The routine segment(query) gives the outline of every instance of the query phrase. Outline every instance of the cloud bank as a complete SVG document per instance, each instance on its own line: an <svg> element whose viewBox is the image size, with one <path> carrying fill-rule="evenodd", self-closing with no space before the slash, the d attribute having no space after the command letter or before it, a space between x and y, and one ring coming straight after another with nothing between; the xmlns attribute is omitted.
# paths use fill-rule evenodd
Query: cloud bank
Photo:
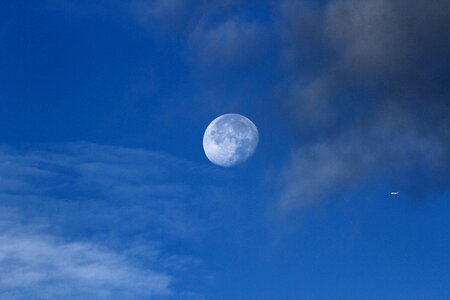
<svg viewBox="0 0 450 300"><path fill-rule="evenodd" d="M326 200L357 183L366 183L377 178L388 178L394 187L423 199L426 193L445 188L445 182L448 182L450 113L448 84L450 65L447 58L450 53L450 37L446 30L450 25L450 5L445 1L430 2L419 0L412 1L344 0L331 1L323 6L317 6L304 1L287 1L282 2L280 9L280 31L283 35L282 58L288 75L277 90L277 101L289 111L294 131L298 137L298 143L289 163L284 169L279 205L282 210L290 210Z"/></svg>

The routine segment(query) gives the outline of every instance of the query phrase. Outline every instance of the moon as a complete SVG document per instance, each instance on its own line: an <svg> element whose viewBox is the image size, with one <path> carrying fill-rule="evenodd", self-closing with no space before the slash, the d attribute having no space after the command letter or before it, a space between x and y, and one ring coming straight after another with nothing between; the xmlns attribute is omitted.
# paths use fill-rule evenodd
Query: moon
<svg viewBox="0 0 450 300"><path fill-rule="evenodd" d="M257 128L253 122L247 118L239 114L224 114L213 120L206 129L203 138L203 145L204 151L208 159L213 163L219 166L226 167L234 166L242 163L252 156L256 149L259 141L259 134Z"/></svg>

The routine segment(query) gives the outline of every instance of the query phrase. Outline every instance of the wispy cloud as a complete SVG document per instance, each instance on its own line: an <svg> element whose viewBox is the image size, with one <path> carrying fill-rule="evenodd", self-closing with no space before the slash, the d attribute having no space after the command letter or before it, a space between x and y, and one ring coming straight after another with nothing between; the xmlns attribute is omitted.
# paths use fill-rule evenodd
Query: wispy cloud
<svg viewBox="0 0 450 300"><path fill-rule="evenodd" d="M130 2L129 8L132 15L138 23L151 28L158 24L158 29L180 31L185 33L189 31L199 23L212 16L216 16L227 12L232 8L242 3L242 0L217 0L207 1L185 0L134 0Z"/></svg>
<svg viewBox="0 0 450 300"><path fill-rule="evenodd" d="M171 276L166 273L136 264L127 256L91 242L70 242L45 232L38 224L24 224L18 219L12 218L9 211L7 216L3 212L0 219L0 291L0 295L9 299L79 299L83 298L94 299L136 299L140 297L149 298L147 297L157 298L170 295L171 291L169 286L172 280Z"/></svg>
<svg viewBox="0 0 450 300"><path fill-rule="evenodd" d="M0 207L4 212L0 216L0 293L11 299L24 299L31 295L38 299L84 298L95 299L131 299L167 297L176 297L190 291L177 289L177 281L184 272L200 265L201 261L182 251L165 251L165 243L190 239L201 239L215 200L211 190L216 190L214 179L216 175L209 167L200 166L162 153L112 146L104 146L88 143L75 143L49 146L29 150L0 149ZM207 177L209 183L198 187L194 183Z"/></svg>
<svg viewBox="0 0 450 300"><path fill-rule="evenodd" d="M267 40L266 30L260 24L243 20L236 17L231 17L214 26L209 26L200 23L189 35L188 42L196 60L200 65L228 67L245 64L253 64L260 58L264 52L262 50Z"/></svg>
<svg viewBox="0 0 450 300"><path fill-rule="evenodd" d="M345 130L334 138L329 138L297 148L292 155L290 164L286 166L282 173L282 187L279 202L280 208L284 211L290 211L321 202L339 194L344 190L369 181L383 178L397 188L402 189L412 196L421 197L425 195L418 193L422 188L433 192L436 186L442 185L442 181L439 177L445 169L445 162L448 158L445 145L438 137L431 135L424 135L410 129L413 125L403 112L399 112L392 108L386 110L374 120L366 120L369 124L356 128ZM408 173L413 170L423 187L417 185L417 181L409 178ZM426 179L427 175L436 180L431 184Z"/></svg>

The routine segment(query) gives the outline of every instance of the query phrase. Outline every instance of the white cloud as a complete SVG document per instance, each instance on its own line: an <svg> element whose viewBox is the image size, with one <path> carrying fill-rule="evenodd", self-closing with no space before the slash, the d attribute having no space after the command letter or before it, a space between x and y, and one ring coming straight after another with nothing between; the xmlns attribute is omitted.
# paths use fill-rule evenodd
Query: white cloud
<svg viewBox="0 0 450 300"><path fill-rule="evenodd" d="M212 185L196 186L194 182L208 176L210 183L214 182L213 170L166 154L137 149L82 143L69 144L48 146L28 151L0 148L0 298L4 295L9 299L106 299L158 299L162 297L176 298L189 292L187 288L180 289L177 285L184 272L200 265L201 261L180 249L168 251L165 247L166 242L201 238L205 223L210 217L212 199L211 190L217 190ZM15 211L15 217L8 216L10 211Z"/></svg>
<svg viewBox="0 0 450 300"><path fill-rule="evenodd" d="M45 232L38 224L23 224L16 218L12 218L4 213L0 217L0 294L5 295L10 299L135 299L139 297L151 297L155 298L170 295L171 291L169 286L173 278L164 272L135 264L129 257L91 242L69 242Z"/></svg>

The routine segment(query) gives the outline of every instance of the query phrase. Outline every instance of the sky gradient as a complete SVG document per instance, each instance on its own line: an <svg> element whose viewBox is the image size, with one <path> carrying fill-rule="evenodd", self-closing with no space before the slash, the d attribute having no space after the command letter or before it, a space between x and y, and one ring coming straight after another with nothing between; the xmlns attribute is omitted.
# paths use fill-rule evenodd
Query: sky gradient
<svg viewBox="0 0 450 300"><path fill-rule="evenodd" d="M0 299L179 299L183 300L414 299L450 299L450 89L450 5L448 1L403 0L255 1L134 0L128 1L20 0L0 2L0 249ZM253 121L259 130L259 146L248 162L232 168L221 168L208 161L202 149L203 132L212 120L225 113L240 113Z"/></svg>

